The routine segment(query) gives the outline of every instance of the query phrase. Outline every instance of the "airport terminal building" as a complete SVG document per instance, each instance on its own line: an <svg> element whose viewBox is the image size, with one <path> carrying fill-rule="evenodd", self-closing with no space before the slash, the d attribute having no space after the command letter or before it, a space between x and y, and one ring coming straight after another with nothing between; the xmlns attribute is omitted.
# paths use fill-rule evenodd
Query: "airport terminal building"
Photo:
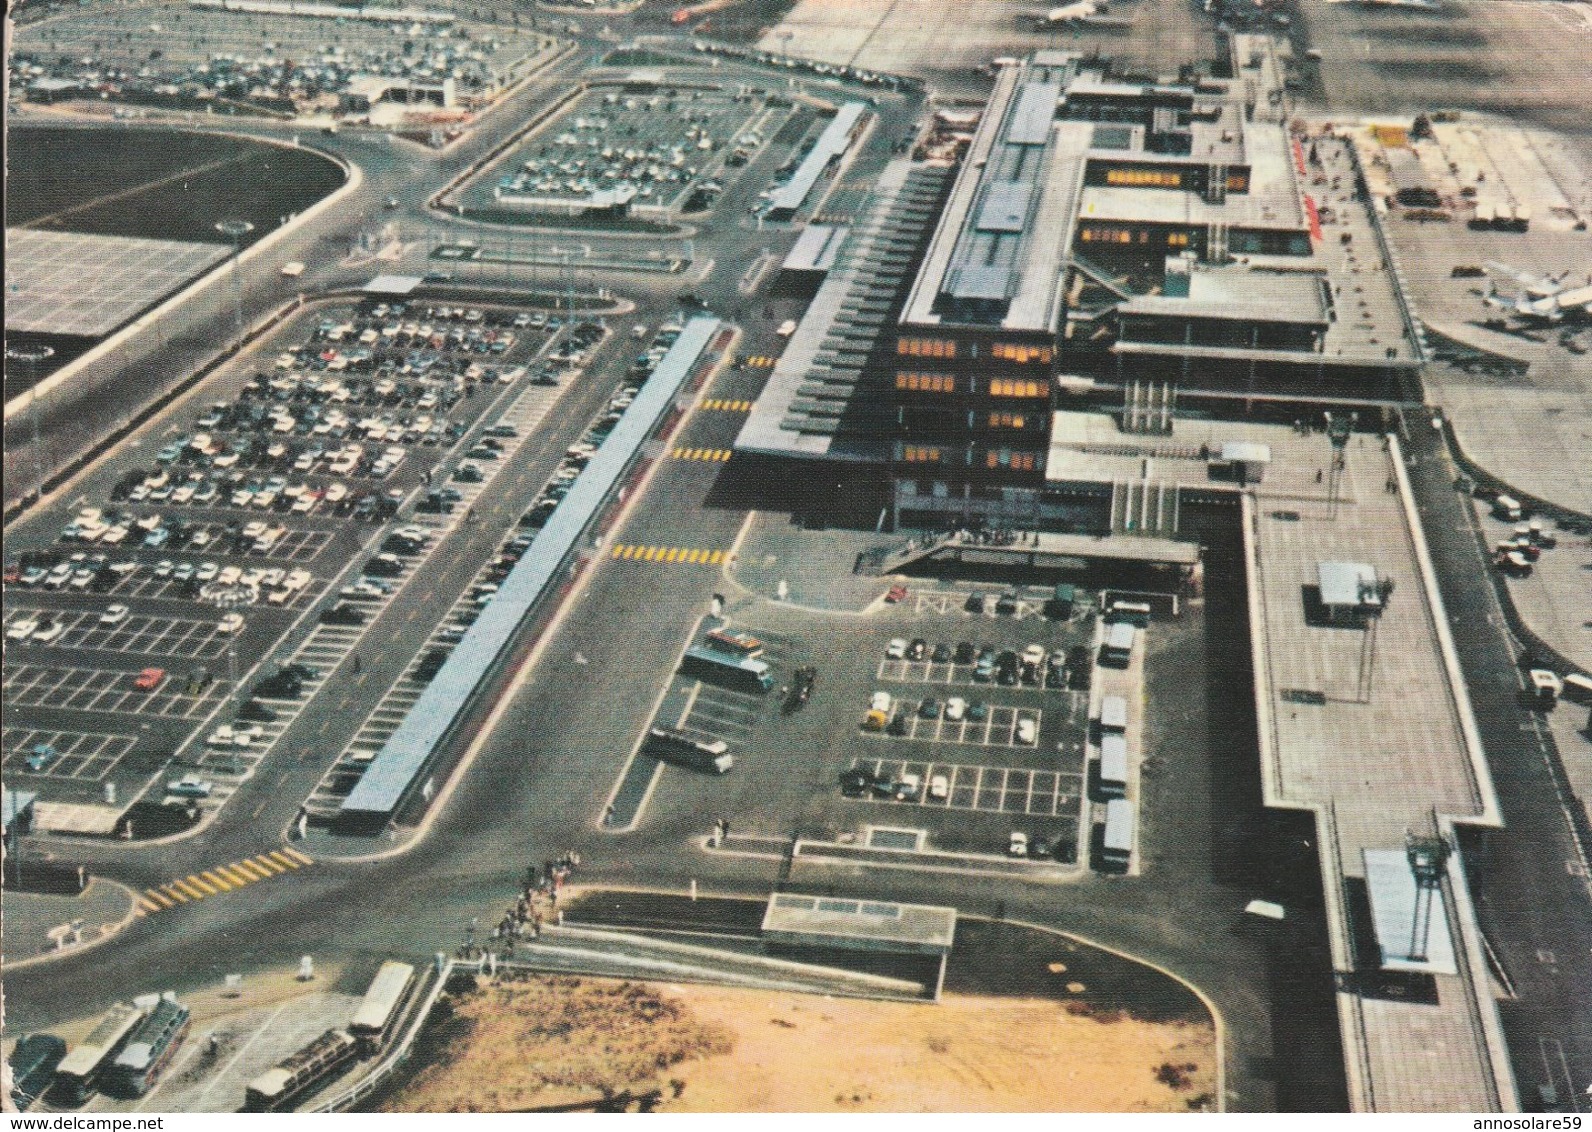
<svg viewBox="0 0 1592 1132"><path fill-rule="evenodd" d="M1283 124L1281 74L1267 39L1235 36L1229 77L1150 82L1113 77L1105 63L1070 52L1044 51L1000 69L983 118L957 171L929 188L934 172L916 167L882 177L870 211L860 217L736 445L744 453L882 465L890 471L895 523L906 527L1008 526L1061 531L1095 529L1107 522L1098 499L1046 479L1055 409L1117 403L1151 388L1161 404L1283 393L1303 398L1395 399L1421 360L1417 339L1390 280L1371 216L1329 216L1337 240L1325 239L1319 193L1329 182L1326 154L1343 139L1297 137ZM1354 251L1372 255L1362 280ZM933 219L912 220L932 200Z"/></svg>

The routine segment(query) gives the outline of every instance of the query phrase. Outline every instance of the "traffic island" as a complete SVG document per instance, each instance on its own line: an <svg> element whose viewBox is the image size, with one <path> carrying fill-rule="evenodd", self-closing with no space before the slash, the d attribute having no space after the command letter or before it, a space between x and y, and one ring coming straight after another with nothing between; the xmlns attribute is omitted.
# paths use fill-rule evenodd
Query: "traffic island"
<svg viewBox="0 0 1592 1132"><path fill-rule="evenodd" d="M73 954L112 938L136 919L136 895L124 885L96 876L76 895L17 890L8 886L4 894L6 949L6 964L12 968Z"/></svg>

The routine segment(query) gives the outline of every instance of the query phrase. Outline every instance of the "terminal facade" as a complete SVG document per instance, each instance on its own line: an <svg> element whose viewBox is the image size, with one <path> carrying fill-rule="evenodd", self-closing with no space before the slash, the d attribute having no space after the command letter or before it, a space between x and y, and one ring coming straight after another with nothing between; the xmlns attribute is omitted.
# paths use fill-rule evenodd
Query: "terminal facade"
<svg viewBox="0 0 1592 1132"><path fill-rule="evenodd" d="M1116 404L1147 389L1169 412L1171 399L1223 399L1216 412L1227 416L1246 395L1284 392L1304 397L1395 398L1420 353L1407 334L1394 346L1359 333L1346 309L1340 257L1329 255L1311 185L1326 181L1317 148L1338 142L1296 137L1285 124L1285 94L1272 40L1238 35L1228 77L1159 82L1114 78L1105 62L1051 50L1001 67L984 115L903 280L855 380L833 389L819 386L827 355L787 351L807 373L777 374L737 447L773 455L859 461L888 468L895 522L906 527L990 526L1069 531L1110 525L1099 494L1046 483L1054 410ZM797 335L858 340L858 327L835 329L860 307L819 300Z"/></svg>

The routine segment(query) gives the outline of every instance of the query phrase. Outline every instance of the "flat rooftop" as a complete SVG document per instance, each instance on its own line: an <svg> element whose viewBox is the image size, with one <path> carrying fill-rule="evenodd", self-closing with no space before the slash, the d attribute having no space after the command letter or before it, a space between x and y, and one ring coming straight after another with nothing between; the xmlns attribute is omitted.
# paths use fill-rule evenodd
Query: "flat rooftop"
<svg viewBox="0 0 1592 1132"><path fill-rule="evenodd" d="M175 292L231 254L229 245L11 228L6 229L7 254L5 328L11 331L102 338Z"/></svg>
<svg viewBox="0 0 1592 1132"><path fill-rule="evenodd" d="M1350 881L1377 887L1392 932L1399 902L1385 878L1368 876L1366 861L1387 850L1403 855L1407 833L1427 837L1450 832L1454 822L1497 824L1497 805L1420 529L1415 521L1398 443L1355 435L1347 448L1340 506L1299 499L1285 511L1267 509L1252 497L1246 505L1259 726L1267 804L1307 807L1317 811L1334 962L1340 971L1355 967L1344 894ZM1455 974L1432 968L1436 1001L1391 999L1339 991L1355 1107L1389 1111L1496 1111L1517 1105L1474 912L1456 854L1447 871L1438 912L1454 931ZM1324 560L1363 563L1397 586L1380 618L1364 626L1329 626L1310 619L1302 593ZM1274 461L1320 466L1328 459L1325 435L1299 436L1285 426L1271 426Z"/></svg>
<svg viewBox="0 0 1592 1132"><path fill-rule="evenodd" d="M1321 273L1250 270L1247 266L1231 265L1218 268L1196 265L1189 277L1189 296L1143 295L1122 301L1117 307L1123 314L1313 324L1326 328L1331 318L1330 282Z"/></svg>
<svg viewBox="0 0 1592 1132"><path fill-rule="evenodd" d="M791 893L775 893L770 899L761 928L765 936L790 942L826 943L830 946L945 954L955 941L956 908L816 896Z"/></svg>

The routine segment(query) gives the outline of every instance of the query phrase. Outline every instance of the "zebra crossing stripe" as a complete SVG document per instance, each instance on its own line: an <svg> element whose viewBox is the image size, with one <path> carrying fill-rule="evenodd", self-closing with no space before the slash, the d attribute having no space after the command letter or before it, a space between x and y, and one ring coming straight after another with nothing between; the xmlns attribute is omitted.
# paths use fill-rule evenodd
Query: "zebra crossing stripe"
<svg viewBox="0 0 1592 1132"><path fill-rule="evenodd" d="M234 871L248 878L250 882L266 879L272 874L263 870L258 866L248 861L240 861L231 866Z"/></svg>
<svg viewBox="0 0 1592 1132"><path fill-rule="evenodd" d="M271 859L291 869L296 870L302 866L290 856L285 855L283 851L271 851L269 855Z"/></svg>
<svg viewBox="0 0 1592 1132"><path fill-rule="evenodd" d="M290 847L284 846L281 852L296 860L302 865L310 865L314 863L313 859Z"/></svg>
<svg viewBox="0 0 1592 1132"><path fill-rule="evenodd" d="M230 891L236 886L221 877L212 871L206 871L200 875L206 880L216 886L221 891Z"/></svg>
<svg viewBox="0 0 1592 1132"><path fill-rule="evenodd" d="M251 860L251 864L273 876L282 874L287 871L286 867L278 864L262 853Z"/></svg>

